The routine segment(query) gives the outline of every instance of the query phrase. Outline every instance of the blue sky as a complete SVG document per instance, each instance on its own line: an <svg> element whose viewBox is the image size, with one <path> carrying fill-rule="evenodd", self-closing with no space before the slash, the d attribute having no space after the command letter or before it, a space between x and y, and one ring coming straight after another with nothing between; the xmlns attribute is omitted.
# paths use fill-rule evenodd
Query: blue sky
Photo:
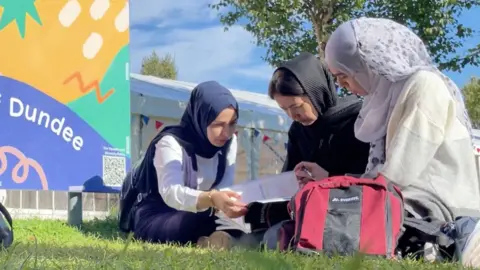
<svg viewBox="0 0 480 270"><path fill-rule="evenodd" d="M273 69L261 59L265 49L256 47L253 37L240 26L235 26L225 32L222 25L218 22L217 13L207 6L215 0L144 0L140 1L131 1L131 66L132 72L139 73L142 57L148 55L154 50L159 54L169 53L174 55L179 74L178 80L196 83L208 80L216 80L230 88L266 93L267 85ZM467 67L460 73L447 73L459 86L463 86L472 75L480 76L480 67ZM461 22L472 27L480 15L480 8L466 12L460 19ZM471 47L480 42L480 33L465 43L465 47Z"/></svg>

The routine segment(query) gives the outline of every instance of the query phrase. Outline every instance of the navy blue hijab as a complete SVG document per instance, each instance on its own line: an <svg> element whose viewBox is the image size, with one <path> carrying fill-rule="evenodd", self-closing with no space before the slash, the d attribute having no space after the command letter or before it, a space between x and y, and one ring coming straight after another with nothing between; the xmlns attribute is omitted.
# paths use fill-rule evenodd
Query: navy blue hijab
<svg viewBox="0 0 480 270"><path fill-rule="evenodd" d="M238 105L235 99L229 90L214 81L202 82L192 91L189 102L179 124L180 125L169 126L163 129L150 143L143 159L139 166L133 169L132 184L136 191L137 197L141 194L143 199L145 194L153 194L152 199L163 201L158 192L158 185L156 171L153 161L155 154L157 142L165 135L173 136L185 150L192 159L194 170L197 170L196 164L195 154L205 158L212 158L219 151L226 153L231 142L231 138L223 147L217 147L211 144L207 136L207 128L216 118L222 111L230 106L234 108L238 118ZM196 188L196 184L192 181L185 184L192 188Z"/></svg>
<svg viewBox="0 0 480 270"><path fill-rule="evenodd" d="M169 126L163 129L156 137L161 136L170 135L174 137L190 156L194 154L206 158L211 158L219 151L230 146L230 140L223 147L217 147L211 144L207 136L207 128L218 116L223 110L229 107L233 107L238 117L238 105L236 100L228 89L224 87L215 81L209 81L198 84L191 93L190 99L188 103L179 125Z"/></svg>

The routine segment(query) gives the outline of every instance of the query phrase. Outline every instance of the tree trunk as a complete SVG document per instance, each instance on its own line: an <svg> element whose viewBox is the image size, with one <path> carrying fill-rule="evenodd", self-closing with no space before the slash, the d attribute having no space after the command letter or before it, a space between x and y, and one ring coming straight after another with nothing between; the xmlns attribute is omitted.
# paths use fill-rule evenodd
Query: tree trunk
<svg viewBox="0 0 480 270"><path fill-rule="evenodd" d="M322 30L323 27L316 22L315 23L314 21L313 26L315 33L317 44L317 51L318 55L321 60L324 60L325 54L324 56L325 42L323 41L324 39L324 34Z"/></svg>
<svg viewBox="0 0 480 270"><path fill-rule="evenodd" d="M331 19L333 12L333 6L335 1L322 1L324 2L320 5L314 2L310 6L314 8L310 14L310 19L314 30L317 43L317 52L320 59L324 60L324 52L329 33L326 33L326 25Z"/></svg>

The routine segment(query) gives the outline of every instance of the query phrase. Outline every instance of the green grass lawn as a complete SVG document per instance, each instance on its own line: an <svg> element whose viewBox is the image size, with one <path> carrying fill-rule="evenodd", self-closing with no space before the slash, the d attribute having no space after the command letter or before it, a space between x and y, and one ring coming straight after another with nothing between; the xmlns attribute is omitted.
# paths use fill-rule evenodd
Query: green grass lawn
<svg viewBox="0 0 480 270"><path fill-rule="evenodd" d="M112 219L91 221L86 223L79 229L68 226L62 221L32 219L32 220L15 220L15 240L16 244L5 253L0 255L0 264L3 269L183 269L279 269L449 269L458 269L458 265L450 264L436 264L408 261L396 262L378 259L346 258L336 258L330 259L319 256L307 256L296 254L284 254L276 252L235 250L229 251L217 251L203 250L191 247L181 247L147 244L128 240L116 230L116 222Z"/></svg>

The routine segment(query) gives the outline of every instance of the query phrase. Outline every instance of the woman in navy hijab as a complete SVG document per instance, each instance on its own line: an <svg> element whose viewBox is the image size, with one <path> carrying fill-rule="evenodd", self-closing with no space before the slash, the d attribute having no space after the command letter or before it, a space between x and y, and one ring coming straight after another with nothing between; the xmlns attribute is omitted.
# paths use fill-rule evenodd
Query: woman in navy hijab
<svg viewBox="0 0 480 270"><path fill-rule="evenodd" d="M229 90L214 81L200 83L192 92L190 99L179 125L166 127L151 142L137 173L137 189L146 195L137 206L134 216L134 234L137 239L151 242L187 244L187 243L212 244L222 245L231 236L224 232L216 232L216 228L214 210L219 210L233 218L244 215L246 209L238 194L230 191L219 191L218 189L232 185L234 180L237 145L237 140L234 134L238 118L238 104Z"/></svg>

